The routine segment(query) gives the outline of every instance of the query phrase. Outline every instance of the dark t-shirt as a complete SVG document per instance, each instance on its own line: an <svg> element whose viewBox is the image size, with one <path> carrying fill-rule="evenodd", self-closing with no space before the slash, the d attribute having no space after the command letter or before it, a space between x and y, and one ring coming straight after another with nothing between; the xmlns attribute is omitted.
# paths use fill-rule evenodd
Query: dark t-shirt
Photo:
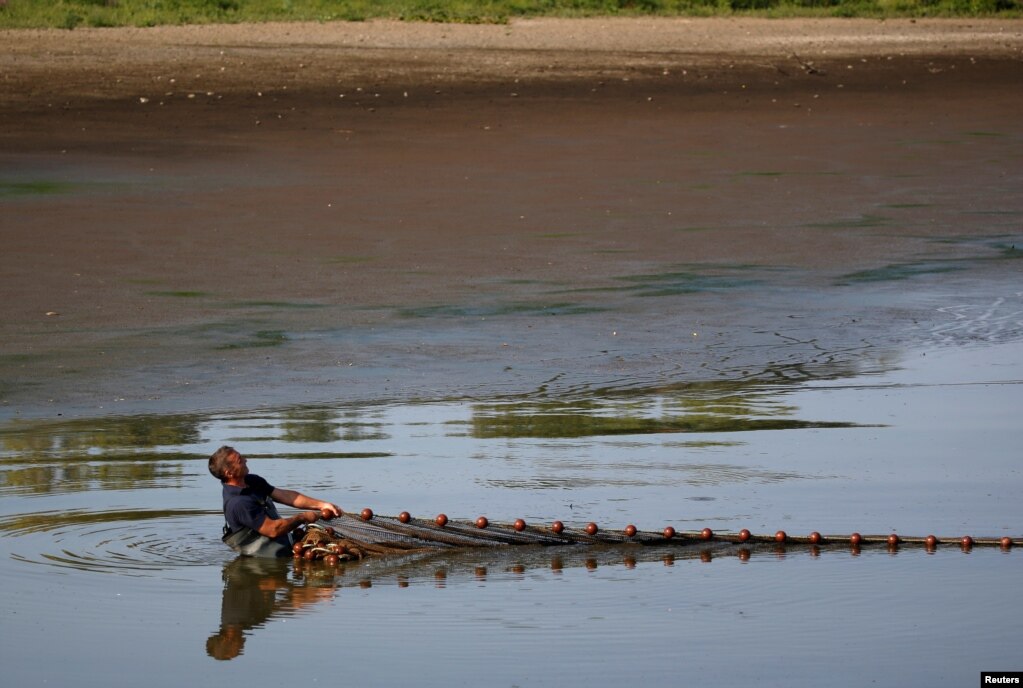
<svg viewBox="0 0 1023 688"><path fill-rule="evenodd" d="M275 488L258 475L250 474L245 477L246 488L241 488L230 485L223 485L223 502L225 518L233 533L245 527L257 532L267 517L280 518L270 497ZM290 540L287 533L274 540L290 548Z"/></svg>

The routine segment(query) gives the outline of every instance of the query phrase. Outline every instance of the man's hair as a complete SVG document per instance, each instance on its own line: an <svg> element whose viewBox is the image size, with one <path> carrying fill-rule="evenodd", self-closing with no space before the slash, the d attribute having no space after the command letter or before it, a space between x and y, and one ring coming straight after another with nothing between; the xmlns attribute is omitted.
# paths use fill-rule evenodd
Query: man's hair
<svg viewBox="0 0 1023 688"><path fill-rule="evenodd" d="M208 467L211 474L223 483L226 478L226 471L228 467L229 458L238 452L233 447L225 445L218 449L209 459Z"/></svg>

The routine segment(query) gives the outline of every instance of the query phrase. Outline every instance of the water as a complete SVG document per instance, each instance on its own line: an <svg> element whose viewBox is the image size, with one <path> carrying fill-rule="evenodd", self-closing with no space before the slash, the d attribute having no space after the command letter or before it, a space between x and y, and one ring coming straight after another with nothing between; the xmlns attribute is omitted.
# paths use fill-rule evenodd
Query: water
<svg viewBox="0 0 1023 688"><path fill-rule="evenodd" d="M353 510L526 521L731 531L1022 537L1023 358L1017 106L993 88L969 108L915 95L850 111L773 106L753 119L742 110L699 114L685 96L674 109L606 116L598 102L585 123L554 109L496 110L503 133L485 132L473 108L423 127L427 110L376 113L337 149L334 111L309 129L224 154L222 133L159 132L167 155L82 153L4 158L6 274L0 360L0 635L0 659L9 685L163 686L283 683L439 686L737 685L960 686L976 683L980 671L1020 669L1022 551L901 548L709 547L478 551L368 561L339 568L238 560L221 542L220 487L205 470L208 455L227 442L249 455L254 473ZM552 141L573 149L552 155Z"/></svg>
<svg viewBox="0 0 1023 688"><path fill-rule="evenodd" d="M343 568L238 560L219 542L219 488L205 470L205 457L224 442L243 448L256 471L274 482L338 501L344 508L499 519L597 521L605 527L750 529L756 532L888 533L1019 537L1023 475L1018 460L1023 356L1019 339L933 346L867 368L868 374L794 380L689 384L555 398L503 398L280 409L259 412L7 422L0 436L0 566L5 577L3 662L11 684L186 685L245 679L357 682L368 685L606 685L619 682L790 685L965 685L983 670L1014 668L1023 608L1015 591L1023 566L1019 549L924 550L761 548L747 555L730 548L481 551L350 564ZM46 660L47 648L57 647L60 661Z"/></svg>

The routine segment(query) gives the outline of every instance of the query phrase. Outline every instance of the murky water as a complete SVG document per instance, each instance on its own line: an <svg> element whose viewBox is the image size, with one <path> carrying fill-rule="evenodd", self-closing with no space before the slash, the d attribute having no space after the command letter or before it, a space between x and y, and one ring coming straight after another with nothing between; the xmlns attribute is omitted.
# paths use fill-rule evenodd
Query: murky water
<svg viewBox="0 0 1023 688"><path fill-rule="evenodd" d="M139 160L106 177L91 157L0 174L0 194L32 260L11 259L8 302L22 311L0 358L0 633L5 685L99 686L353 683L363 685L599 685L958 686L975 684L981 670L1021 670L1023 549L804 547L619 547L469 551L368 561L339 568L239 560L221 542L220 486L206 473L207 456L231 443L272 483L376 513L601 524L601 528L695 529L997 537L1023 537L1023 334L1018 135L977 138L941 113L915 112L898 100L896 124L838 136L864 124L851 118L797 128L761 122L750 139L748 121L714 117L692 130L671 113L632 122L625 138L616 119L579 133L575 121L514 124L498 150L470 138L480 123L432 134L411 118L379 168L380 142L370 136L335 150L314 134L233 164L196 157L149 183ZM51 236L85 218L102 242L81 249L106 255L131 244L138 253L80 268L75 230ZM202 280L223 259L243 280L236 291ZM307 229L321 241L272 243L282 227ZM587 155L551 156L550 143L569 137ZM33 298L39 293L69 297L53 316ZM490 269L509 247L519 247L500 276ZM428 231L381 232L413 218ZM162 252L182 251L178 263L143 262ZM510 178L502 158L526 151ZM444 243L480 241L466 254ZM184 414L197 400L215 410ZM201 229L179 238L177 224Z"/></svg>

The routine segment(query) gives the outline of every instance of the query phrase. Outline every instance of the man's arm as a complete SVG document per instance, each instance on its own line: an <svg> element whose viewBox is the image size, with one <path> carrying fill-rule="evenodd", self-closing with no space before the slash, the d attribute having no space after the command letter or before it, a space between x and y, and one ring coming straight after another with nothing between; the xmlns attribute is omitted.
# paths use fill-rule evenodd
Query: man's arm
<svg viewBox="0 0 1023 688"><path fill-rule="evenodd" d="M290 532L302 525L316 522L320 517L319 511L304 511L289 518L273 519L268 517L264 519L258 530L260 534L273 539Z"/></svg>
<svg viewBox="0 0 1023 688"><path fill-rule="evenodd" d="M311 498L295 491L281 488L274 488L271 497L274 501L288 505L300 509L311 509L319 511L321 516L328 519L336 517L343 513L340 507L331 503Z"/></svg>

